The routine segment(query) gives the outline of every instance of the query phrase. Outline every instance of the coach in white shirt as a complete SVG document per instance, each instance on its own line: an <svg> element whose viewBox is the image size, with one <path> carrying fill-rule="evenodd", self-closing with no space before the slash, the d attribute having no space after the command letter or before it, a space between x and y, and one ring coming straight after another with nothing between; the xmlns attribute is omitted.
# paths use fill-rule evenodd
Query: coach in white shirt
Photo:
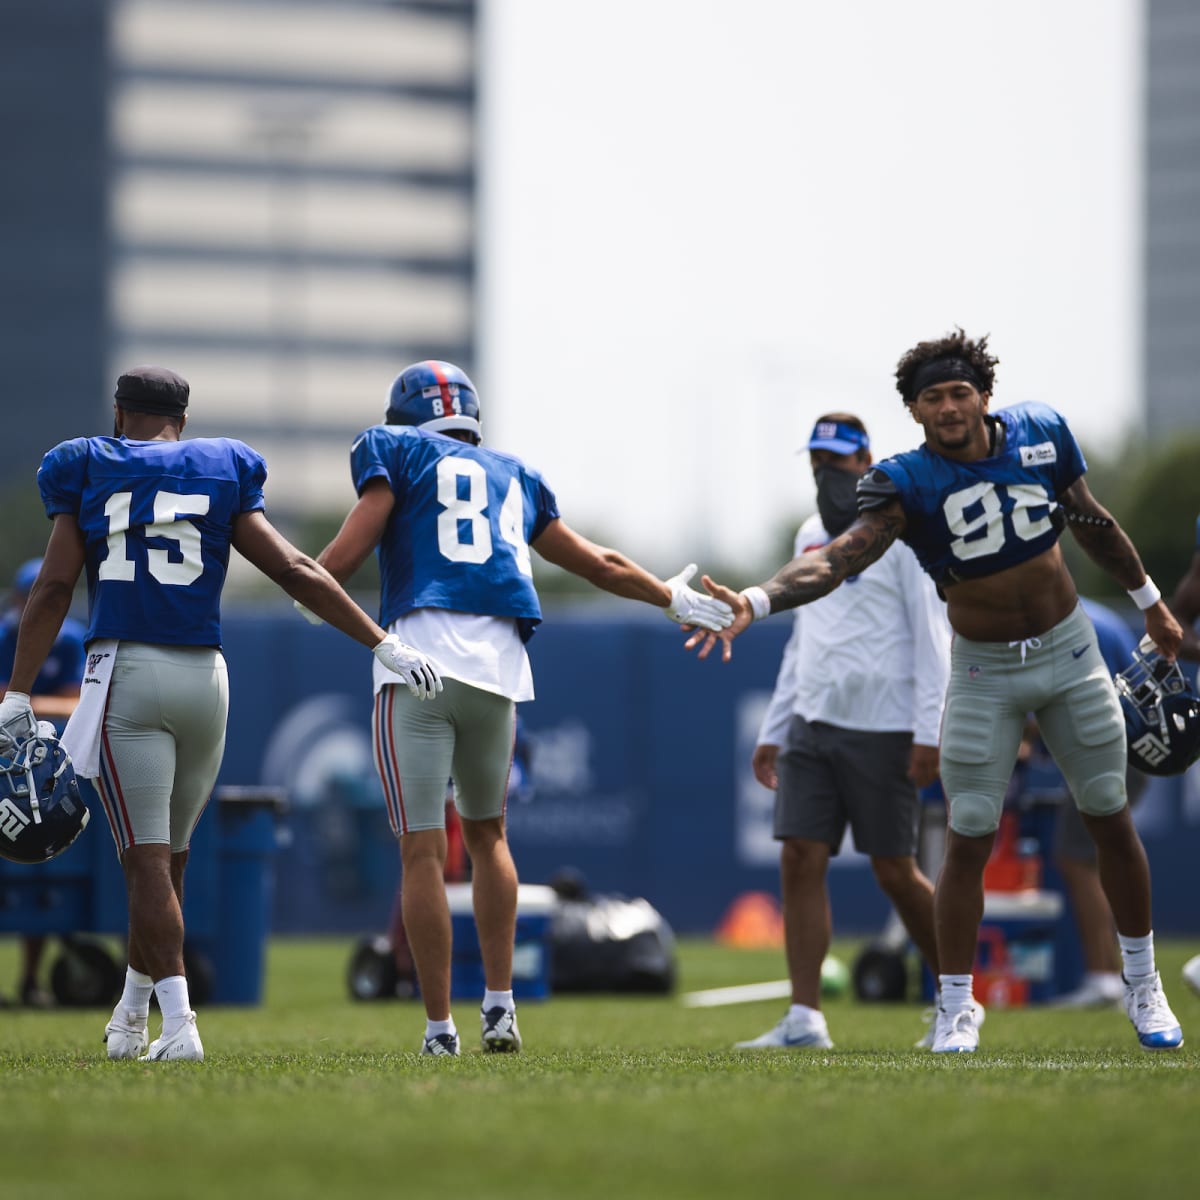
<svg viewBox="0 0 1200 1200"><path fill-rule="evenodd" d="M949 668L950 632L942 601L909 547L898 540L875 564L823 598L795 610L793 627L751 764L760 783L776 791L775 837L781 841L781 883L792 1005L781 1021L760 1038L737 1044L744 1049L833 1046L820 1005L820 972L831 940L832 922L826 879L830 856L837 853L848 825L857 849L870 857L874 874L936 978L938 973L933 917L933 888L916 861L920 807L918 790L937 779L939 730ZM823 545L849 527L856 516L856 482L872 463L866 429L856 416L834 412L818 419L808 444L820 511L800 528L795 554Z"/></svg>

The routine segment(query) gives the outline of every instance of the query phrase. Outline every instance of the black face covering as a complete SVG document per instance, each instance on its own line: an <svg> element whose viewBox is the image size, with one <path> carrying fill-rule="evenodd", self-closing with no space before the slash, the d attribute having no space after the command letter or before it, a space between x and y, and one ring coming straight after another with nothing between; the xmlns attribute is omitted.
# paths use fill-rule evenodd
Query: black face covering
<svg viewBox="0 0 1200 1200"><path fill-rule="evenodd" d="M836 537L851 525L857 517L857 506L856 491L859 478L857 474L828 465L815 468L814 475L817 487L817 506L823 524L830 537Z"/></svg>

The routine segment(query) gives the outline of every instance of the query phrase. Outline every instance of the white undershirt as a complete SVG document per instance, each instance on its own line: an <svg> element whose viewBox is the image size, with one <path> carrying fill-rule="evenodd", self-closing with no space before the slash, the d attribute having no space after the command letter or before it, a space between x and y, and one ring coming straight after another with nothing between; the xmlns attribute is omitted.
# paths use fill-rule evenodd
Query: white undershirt
<svg viewBox="0 0 1200 1200"><path fill-rule="evenodd" d="M387 631L430 656L442 675L519 702L534 699L531 664L513 618L471 614L436 608L421 608L404 615L393 622ZM374 691L378 692L384 684L397 682L397 676L376 660L373 670Z"/></svg>

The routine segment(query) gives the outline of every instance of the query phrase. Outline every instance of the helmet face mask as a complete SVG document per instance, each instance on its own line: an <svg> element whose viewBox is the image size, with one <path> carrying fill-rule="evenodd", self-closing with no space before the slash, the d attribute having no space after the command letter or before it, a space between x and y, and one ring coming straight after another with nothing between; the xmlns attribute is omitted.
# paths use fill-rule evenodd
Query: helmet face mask
<svg viewBox="0 0 1200 1200"><path fill-rule="evenodd" d="M1137 769L1151 775L1167 776L1181 774L1200 757L1200 699L1176 662L1169 662L1154 650L1140 646L1133 656L1133 663L1117 674L1114 679L1125 720L1130 763Z"/></svg>
<svg viewBox="0 0 1200 1200"><path fill-rule="evenodd" d="M478 397L475 387L466 373L453 364L437 360L425 360L405 368L390 386L386 424L418 426L434 432L467 431L478 443L481 438Z"/></svg>
<svg viewBox="0 0 1200 1200"><path fill-rule="evenodd" d="M0 856L10 861L29 864L47 861L67 849L87 825L90 814L81 795L74 769L66 753L47 725L0 754Z"/></svg>

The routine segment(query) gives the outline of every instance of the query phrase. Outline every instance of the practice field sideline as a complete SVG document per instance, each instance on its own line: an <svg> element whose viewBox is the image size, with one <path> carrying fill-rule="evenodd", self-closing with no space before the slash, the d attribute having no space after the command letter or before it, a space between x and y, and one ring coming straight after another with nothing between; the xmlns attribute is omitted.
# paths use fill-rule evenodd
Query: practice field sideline
<svg viewBox="0 0 1200 1200"><path fill-rule="evenodd" d="M1195 1195L1194 1132L1200 1112L1200 998L1185 989L1178 971L1200 942L1166 942L1159 961L1188 1043L1179 1053L1152 1055L1139 1050L1124 1014L1033 1008L990 1012L978 1055L937 1057L910 1048L923 1029L920 1004L866 1005L838 998L827 1006L835 1051L756 1054L731 1050L732 1042L764 1031L781 1013L783 1000L689 1009L675 998L560 997L520 1010L527 1052L518 1058L468 1052L457 1062L417 1058L423 1017L413 1002L355 1004L345 998L344 974L350 942L277 939L270 948L266 1003L258 1009L204 1009L200 1021L209 1060L202 1064L108 1063L100 1039L106 1013L0 1011L0 1070L6 1155L0 1194L6 1197L359 1197L367 1189L404 1196L535 1197L922 1197L960 1190L974 1200L1028 1195L1173 1198ZM780 955L685 940L681 946L681 992L778 979ZM0 990L10 990L16 973L16 942L0 941ZM455 1012L467 1048L476 1046L477 1017L468 1002Z"/></svg>

